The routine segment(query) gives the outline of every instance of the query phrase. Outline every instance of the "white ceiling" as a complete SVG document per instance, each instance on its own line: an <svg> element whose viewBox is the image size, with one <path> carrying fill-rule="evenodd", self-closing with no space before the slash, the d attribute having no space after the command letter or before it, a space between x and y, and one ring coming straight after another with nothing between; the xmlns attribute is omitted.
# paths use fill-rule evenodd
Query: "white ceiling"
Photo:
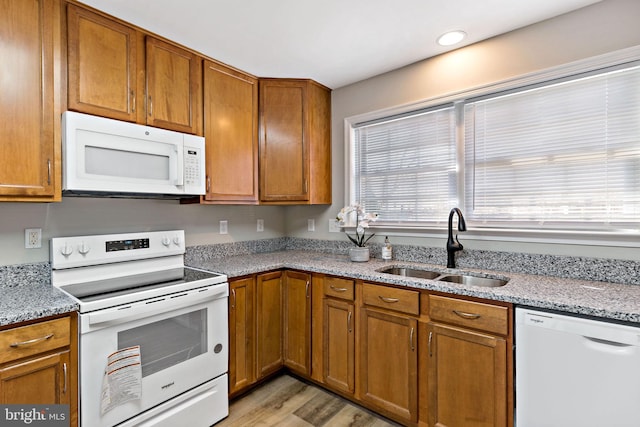
<svg viewBox="0 0 640 427"><path fill-rule="evenodd" d="M191 48L205 55L260 77L286 77L311 78L333 89L407 65L426 58L580 8L601 0L272 0L81 0L86 4ZM443 33L455 29L464 30L469 36L459 45L448 48L438 46L434 40Z"/></svg>

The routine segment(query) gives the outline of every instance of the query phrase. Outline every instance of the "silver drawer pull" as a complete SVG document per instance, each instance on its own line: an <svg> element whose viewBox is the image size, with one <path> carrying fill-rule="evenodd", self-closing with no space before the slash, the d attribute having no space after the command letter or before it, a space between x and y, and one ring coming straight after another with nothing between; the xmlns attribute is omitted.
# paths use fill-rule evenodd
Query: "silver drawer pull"
<svg viewBox="0 0 640 427"><path fill-rule="evenodd" d="M330 288L335 291L338 292L345 292L349 289L345 288L339 288L332 285L330 285Z"/></svg>
<svg viewBox="0 0 640 427"><path fill-rule="evenodd" d="M399 299L395 298L391 298L380 296L379 297L383 302L390 303L395 303L399 301Z"/></svg>
<svg viewBox="0 0 640 427"><path fill-rule="evenodd" d="M45 336L22 342L18 342L10 344L10 347L15 348L22 346L33 344L43 341L45 341L53 337L54 335L55 334L50 334Z"/></svg>
<svg viewBox="0 0 640 427"><path fill-rule="evenodd" d="M455 310L453 310L454 313L460 317L464 318L465 319L471 319L471 320L480 318L482 316L479 314L471 313Z"/></svg>

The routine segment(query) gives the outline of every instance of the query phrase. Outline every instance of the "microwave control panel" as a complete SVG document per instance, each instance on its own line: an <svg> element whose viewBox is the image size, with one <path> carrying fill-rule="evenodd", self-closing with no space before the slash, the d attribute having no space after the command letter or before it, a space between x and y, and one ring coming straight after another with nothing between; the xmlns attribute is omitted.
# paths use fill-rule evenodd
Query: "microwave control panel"
<svg viewBox="0 0 640 427"><path fill-rule="evenodd" d="M205 171L204 167L205 161L205 149L204 138L193 135L185 135L184 152L184 189L186 194L205 194Z"/></svg>

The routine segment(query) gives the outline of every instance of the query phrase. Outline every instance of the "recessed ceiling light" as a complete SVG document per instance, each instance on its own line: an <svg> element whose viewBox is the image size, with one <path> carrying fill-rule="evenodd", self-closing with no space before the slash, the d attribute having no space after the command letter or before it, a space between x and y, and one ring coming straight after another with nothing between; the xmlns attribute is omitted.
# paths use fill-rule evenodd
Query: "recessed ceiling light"
<svg viewBox="0 0 640 427"><path fill-rule="evenodd" d="M446 33L442 35L437 39L437 43L443 46L448 46L453 45L461 41L466 37L466 32L459 30L451 31Z"/></svg>

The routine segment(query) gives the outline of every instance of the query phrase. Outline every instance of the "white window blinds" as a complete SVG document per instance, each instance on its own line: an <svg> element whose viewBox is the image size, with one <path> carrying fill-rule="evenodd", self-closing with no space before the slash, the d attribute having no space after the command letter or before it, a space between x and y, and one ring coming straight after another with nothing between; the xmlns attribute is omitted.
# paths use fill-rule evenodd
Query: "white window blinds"
<svg viewBox="0 0 640 427"><path fill-rule="evenodd" d="M353 156L355 202L361 203L367 212L379 213L378 223L430 223L446 220L450 207L457 205L455 124L455 115L453 105L434 110L415 112L399 117L393 117L374 122L356 125L354 130L355 142Z"/></svg>
<svg viewBox="0 0 640 427"><path fill-rule="evenodd" d="M605 229L640 223L640 65L631 66L504 95L490 97L467 103L464 108L465 126L465 216L477 224L486 224L494 227L519 225L528 228L556 227L579 229Z"/></svg>

